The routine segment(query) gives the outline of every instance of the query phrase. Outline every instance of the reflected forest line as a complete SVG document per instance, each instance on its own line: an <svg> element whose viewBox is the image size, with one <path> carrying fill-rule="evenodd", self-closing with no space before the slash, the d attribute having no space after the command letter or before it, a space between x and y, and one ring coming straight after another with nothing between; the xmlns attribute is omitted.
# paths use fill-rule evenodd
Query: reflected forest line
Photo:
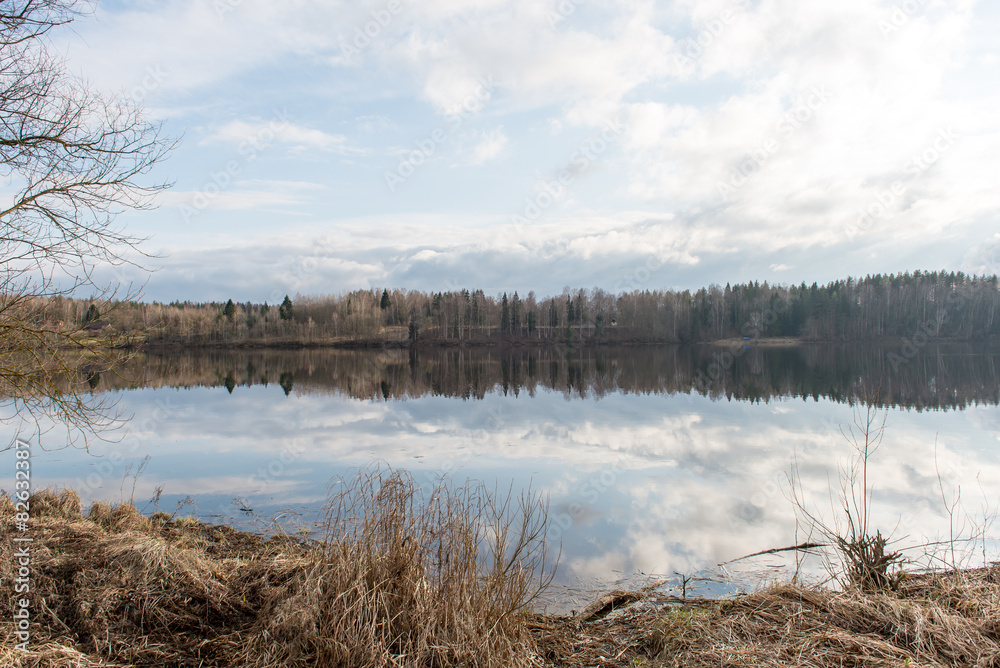
<svg viewBox="0 0 1000 668"><path fill-rule="evenodd" d="M139 354L121 374L89 378L93 391L139 387L224 387L232 394L245 387L277 385L284 394L335 394L363 400L399 400L430 395L479 400L489 393L533 395L538 390L559 391L569 398L597 398L611 393L660 394L695 393L713 398L758 402L780 397L824 399L849 403L880 386L881 404L916 409L961 409L974 404L997 405L1000 401L1000 347L973 343L928 344L905 355L898 348L856 345L740 346L692 346L569 348L452 348L360 350L319 349L291 350L204 350L170 354Z"/></svg>

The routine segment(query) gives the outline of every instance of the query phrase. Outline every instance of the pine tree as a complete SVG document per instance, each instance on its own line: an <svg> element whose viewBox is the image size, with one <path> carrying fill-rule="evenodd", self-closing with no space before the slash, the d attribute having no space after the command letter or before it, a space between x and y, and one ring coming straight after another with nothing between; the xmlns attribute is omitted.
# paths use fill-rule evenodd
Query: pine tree
<svg viewBox="0 0 1000 668"><path fill-rule="evenodd" d="M520 300L516 290L511 300L511 319L510 328L512 333L520 334L521 325Z"/></svg>
<svg viewBox="0 0 1000 668"><path fill-rule="evenodd" d="M291 320L293 317L293 304L287 294L279 308L279 315L282 320Z"/></svg>
<svg viewBox="0 0 1000 668"><path fill-rule="evenodd" d="M85 314L84 319L84 325L94 322L100 319L100 315L99 311L95 305L92 302Z"/></svg>
<svg viewBox="0 0 1000 668"><path fill-rule="evenodd" d="M501 316L501 324L500 328L502 333L507 333L510 329L510 314L507 294L505 292L502 297Z"/></svg>
<svg viewBox="0 0 1000 668"><path fill-rule="evenodd" d="M389 307L391 303L387 290L384 289L381 298L379 306L383 311Z"/></svg>
<svg viewBox="0 0 1000 668"><path fill-rule="evenodd" d="M233 301L229 299L224 308L223 313L228 319L232 321L236 313L236 307Z"/></svg>

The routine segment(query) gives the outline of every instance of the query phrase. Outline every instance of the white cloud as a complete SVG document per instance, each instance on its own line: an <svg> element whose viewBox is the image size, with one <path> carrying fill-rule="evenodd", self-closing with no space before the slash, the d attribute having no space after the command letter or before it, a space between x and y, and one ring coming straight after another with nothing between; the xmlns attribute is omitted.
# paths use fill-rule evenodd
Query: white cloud
<svg viewBox="0 0 1000 668"><path fill-rule="evenodd" d="M474 165L480 165L494 160L503 154L509 142L508 138L503 131L502 126L489 131L481 133L479 143L473 147L469 160L469 164Z"/></svg>
<svg viewBox="0 0 1000 668"><path fill-rule="evenodd" d="M235 179L227 189L213 188L213 182L207 183L202 189L190 191L169 190L159 195L158 200L161 206L170 208L191 207L195 212L188 212L188 218L211 210L252 210L281 208L286 211L290 208L301 204L306 200L310 193L315 194L326 189L323 185L308 182L273 180Z"/></svg>
<svg viewBox="0 0 1000 668"><path fill-rule="evenodd" d="M437 283L441 271L486 272L480 284L502 281L487 253L509 253L508 264L543 267L538 279L611 286L653 253L679 269L663 281L730 280L738 272L780 271L793 282L840 274L959 264L995 230L1000 194L992 180L1000 144L993 36L999 17L984 3L938 0L899 20L891 4L869 0L803 4L795 0L581 3L567 16L551 20L556 4L528 0L438 1L405 4L347 64L340 46L371 22L383 4L240 1L219 16L210 2L170 0L103 9L74 26L81 38L66 36L71 65L104 86L130 88L150 79L143 99L189 137L177 152L181 171L228 163L233 149L252 139L282 149L261 152L244 177L265 181L310 180L326 186L343 217L332 222L352 230L348 245L375 252L385 280ZM503 225L586 134L600 130L610 117L623 120L626 132L529 227L513 228ZM315 226L329 218L331 207L315 192L243 185L218 195L207 213L283 208ZM400 193L385 191L382 160L396 164L445 122L440 116L468 107L460 131L451 127ZM455 165L490 165L491 178L475 180L480 170L448 169ZM264 245L265 216L259 216L251 243ZM440 254L432 263L416 255L431 243ZM197 193L189 188L164 199L173 205ZM290 173L307 155L312 174ZM289 119L270 118L271 109L288 107ZM954 137L945 150L935 148L942 132ZM356 228L362 217L374 227Z"/></svg>
<svg viewBox="0 0 1000 668"><path fill-rule="evenodd" d="M217 142L230 144L234 146L252 148L265 147L273 143L279 143L296 152L319 151L328 151L344 155L352 154L356 155L368 153L363 149L353 148L347 145L348 138L343 135L332 135L323 131L294 124L280 118L269 121L256 121L233 120L212 131L200 143L205 144Z"/></svg>
<svg viewBox="0 0 1000 668"><path fill-rule="evenodd" d="M1000 233L992 235L993 237L972 249L963 260L962 269L968 273L982 275L995 275L1000 274Z"/></svg>
<svg viewBox="0 0 1000 668"><path fill-rule="evenodd" d="M220 0L216 3L197 0L168 0L155 3L137 3L123 10L100 4L93 19L84 16L74 24L75 34L64 34L61 49L83 68L89 79L99 86L111 89L130 88L141 83L148 74L148 67L159 68L167 74L156 88L172 91L193 91L262 67L276 57L292 54L301 57L333 49L337 43L336 34L329 28L340 26L344 16L350 14L346 3L335 0L319 4L302 0L291 0L280 5L264 0Z"/></svg>
<svg viewBox="0 0 1000 668"><path fill-rule="evenodd" d="M748 226L782 245L830 244L859 236L925 237L956 225L968 225L979 215L995 209L999 198L987 191L988 165L1000 145L989 121L982 118L980 96L957 98L945 92L945 82L963 56L970 12L942 4L930 15L915 16L886 39L877 28L889 11L864 1L806 6L776 0L745 10L706 49L700 75L724 74L747 77L745 87L720 103L700 106L650 101L629 104L629 132L625 147L633 166L632 195L655 201L680 202L703 210L702 223L744 237ZM895 197L879 222L855 230L859 210L877 204L894 181L902 182L904 193ZM912 169L911 157L932 150L941 133L957 136L927 169ZM712 53L725 53L726 59L708 60ZM977 140L962 141L975 132Z"/></svg>
<svg viewBox="0 0 1000 668"><path fill-rule="evenodd" d="M522 1L494 4L480 11L450 16L435 23L423 24L387 51L386 58L412 69L425 83L422 94L442 113L452 109L476 87L477 80L486 74L502 82L508 105L529 108L571 102L570 117L577 122L601 121L632 88L674 70L670 56L674 40L644 22L645 12L627 6L610 26L611 36L600 36L589 30L593 25L584 16L571 17L553 26L548 13L553 9L537 2Z"/></svg>

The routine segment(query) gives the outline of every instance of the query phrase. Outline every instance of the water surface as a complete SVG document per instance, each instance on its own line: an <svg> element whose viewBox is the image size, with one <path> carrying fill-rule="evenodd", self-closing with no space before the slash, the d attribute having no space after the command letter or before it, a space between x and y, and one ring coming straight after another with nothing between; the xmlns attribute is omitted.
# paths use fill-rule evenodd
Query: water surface
<svg viewBox="0 0 1000 668"><path fill-rule="evenodd" d="M95 398L112 399L129 419L116 442L92 442L88 453L78 448L52 449L59 440L46 437L34 460L35 483L77 488L85 500L134 497L141 507L161 489L157 507L251 528L276 517L291 531L314 527L333 478L375 464L407 469L423 484L445 474L517 492L529 488L548 495L552 525L549 539L563 551L556 582L586 589L649 576L713 572L733 575L727 584L699 583L703 594L756 584L750 580L788 560L773 556L716 568L717 564L757 551L794 544L807 539L789 497L792 466L813 510L830 517L830 494L839 491L838 470L851 456L850 429L863 409L859 396L873 397L886 412L886 432L868 472L874 484L873 522L911 546L948 536L950 520L944 504L961 491L960 511L967 530L1000 498L1000 354L983 345L931 345L907 359L890 348L824 346L789 348L689 347L586 349L194 352L140 357L118 376L93 379Z"/></svg>

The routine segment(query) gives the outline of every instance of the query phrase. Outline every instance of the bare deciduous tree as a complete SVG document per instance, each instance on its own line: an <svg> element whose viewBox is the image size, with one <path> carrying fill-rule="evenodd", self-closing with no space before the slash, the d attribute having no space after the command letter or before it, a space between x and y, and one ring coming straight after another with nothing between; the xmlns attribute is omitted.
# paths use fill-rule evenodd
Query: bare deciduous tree
<svg viewBox="0 0 1000 668"><path fill-rule="evenodd" d="M151 169L174 145L162 136L160 126L145 120L136 100L100 94L71 73L48 44L48 32L73 20L84 7L78 0L5 0L0 3L0 170L5 185L0 205L0 395L21 408L53 412L75 424L94 424L84 401L72 388L81 376L108 370L116 361L111 339L94 346L94 323L59 321L42 316L42 300L91 288L107 302L121 287L98 285L94 278L95 267L132 263L140 241L115 225L115 217L124 211L151 207L154 195L168 184L143 182Z"/></svg>

